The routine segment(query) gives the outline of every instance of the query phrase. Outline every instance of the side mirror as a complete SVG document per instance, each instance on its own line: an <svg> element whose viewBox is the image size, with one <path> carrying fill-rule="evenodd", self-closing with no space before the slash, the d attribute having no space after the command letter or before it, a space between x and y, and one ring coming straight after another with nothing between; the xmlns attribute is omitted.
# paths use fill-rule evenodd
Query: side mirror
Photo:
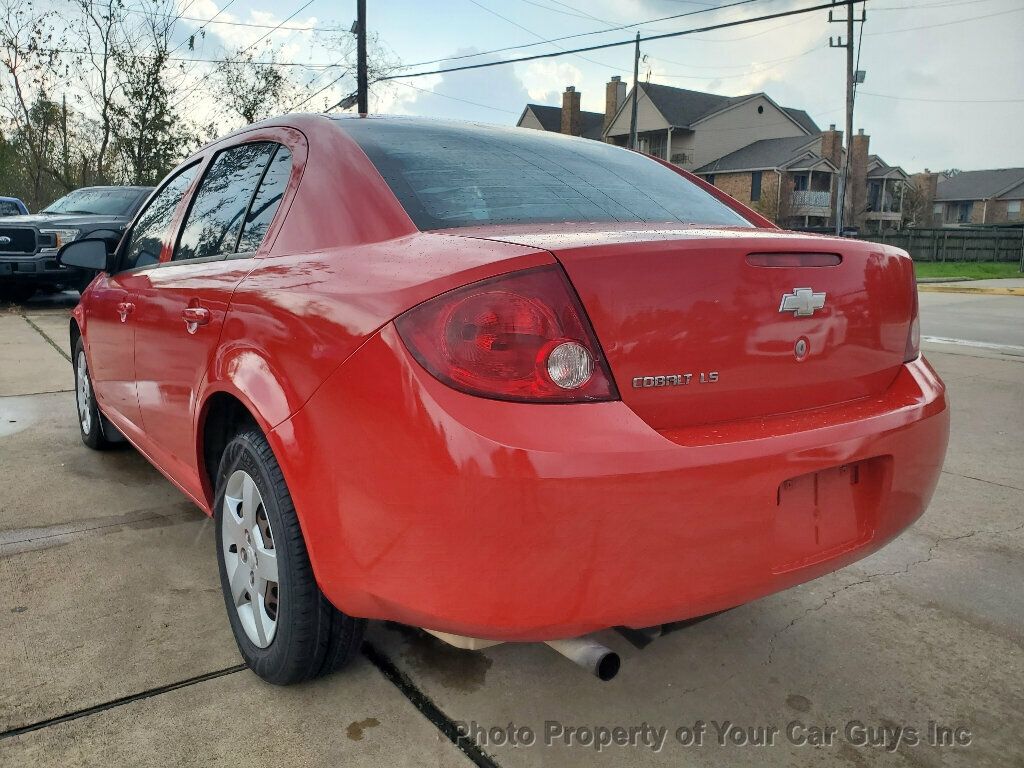
<svg viewBox="0 0 1024 768"><path fill-rule="evenodd" d="M58 262L65 266L74 267L95 271L109 271L110 256L108 254L109 245L107 240L99 238L88 238L80 240L73 241L63 246L58 253Z"/></svg>

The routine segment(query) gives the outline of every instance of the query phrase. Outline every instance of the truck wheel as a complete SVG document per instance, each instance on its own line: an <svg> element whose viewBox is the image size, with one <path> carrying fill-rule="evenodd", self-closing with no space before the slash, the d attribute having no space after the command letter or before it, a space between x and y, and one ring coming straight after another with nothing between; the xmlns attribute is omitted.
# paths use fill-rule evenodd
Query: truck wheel
<svg viewBox="0 0 1024 768"><path fill-rule="evenodd" d="M95 450L104 450L114 444L115 440L110 440L104 432L105 428L117 432L105 419L99 410L96 402L83 341L80 337L75 346L73 361L77 411L81 437L86 446Z"/></svg>
<svg viewBox="0 0 1024 768"><path fill-rule="evenodd" d="M366 622L340 612L329 603L316 583L292 500L277 461L263 433L251 426L234 437L226 447L217 473L215 512L215 534L222 589L231 627L240 652L248 666L267 682L284 685L305 681L342 668L358 653Z"/></svg>
<svg viewBox="0 0 1024 768"><path fill-rule="evenodd" d="M24 303L36 293L36 286L30 284L18 283L11 283L13 284L0 285L0 303Z"/></svg>

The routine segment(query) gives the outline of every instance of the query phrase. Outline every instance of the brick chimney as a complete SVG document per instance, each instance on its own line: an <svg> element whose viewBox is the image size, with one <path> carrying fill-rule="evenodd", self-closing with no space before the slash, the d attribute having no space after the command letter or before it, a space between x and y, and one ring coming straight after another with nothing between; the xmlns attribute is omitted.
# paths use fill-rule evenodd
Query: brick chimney
<svg viewBox="0 0 1024 768"><path fill-rule="evenodd" d="M567 86L563 94L561 116L561 133L574 136L580 136L582 131L580 110L581 98L581 94L577 92L574 86Z"/></svg>
<svg viewBox="0 0 1024 768"><path fill-rule="evenodd" d="M937 195L937 186L939 175L926 168L923 172L911 175L910 180L918 192L919 203L916 209L908 208L905 200L904 209L912 215L912 224L918 226L926 226L932 223L934 202Z"/></svg>
<svg viewBox="0 0 1024 768"><path fill-rule="evenodd" d="M828 130L821 133L822 140L821 151L821 156L833 163L837 168L841 168L842 157L843 135L843 131L837 131L835 124L831 124Z"/></svg>
<svg viewBox="0 0 1024 768"><path fill-rule="evenodd" d="M849 190L847 194L847 214L844 220L855 226L863 229L866 221L867 195L867 171L870 137L864 133L863 129L859 129L857 134L852 137L849 173Z"/></svg>
<svg viewBox="0 0 1024 768"><path fill-rule="evenodd" d="M919 190L922 198L927 204L929 209L937 194L938 173L932 172L927 168L921 173L911 175L911 181Z"/></svg>
<svg viewBox="0 0 1024 768"><path fill-rule="evenodd" d="M611 124L619 108L625 100L626 94L626 84L622 81L620 76L613 76L606 85L606 102L604 119L603 124L603 130L607 131Z"/></svg>

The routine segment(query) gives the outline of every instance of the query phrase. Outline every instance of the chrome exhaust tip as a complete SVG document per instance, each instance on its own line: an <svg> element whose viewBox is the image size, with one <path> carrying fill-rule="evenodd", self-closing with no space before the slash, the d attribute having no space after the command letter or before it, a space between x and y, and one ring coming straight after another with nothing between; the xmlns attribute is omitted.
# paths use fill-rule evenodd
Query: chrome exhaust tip
<svg viewBox="0 0 1024 768"><path fill-rule="evenodd" d="M545 641L545 644L603 681L611 681L618 673L622 662L618 654L605 646L589 638L570 638L572 639Z"/></svg>

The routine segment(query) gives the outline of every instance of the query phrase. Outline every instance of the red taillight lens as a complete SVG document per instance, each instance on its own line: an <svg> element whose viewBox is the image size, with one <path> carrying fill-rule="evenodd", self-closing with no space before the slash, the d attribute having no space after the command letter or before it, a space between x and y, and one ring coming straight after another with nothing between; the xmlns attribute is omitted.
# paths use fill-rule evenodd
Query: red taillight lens
<svg viewBox="0 0 1024 768"><path fill-rule="evenodd" d="M908 335L905 352L905 362L909 362L917 358L920 354L920 345L921 337L920 330L919 307L918 289L913 265L911 262L910 267L912 298L912 309L911 322Z"/></svg>
<svg viewBox="0 0 1024 768"><path fill-rule="evenodd" d="M497 399L533 402L573 402L617 399L618 395L599 346L580 305L559 267L553 265L518 272L485 280L441 295L406 312L395 321L398 332L417 361L437 379L463 392Z"/></svg>

